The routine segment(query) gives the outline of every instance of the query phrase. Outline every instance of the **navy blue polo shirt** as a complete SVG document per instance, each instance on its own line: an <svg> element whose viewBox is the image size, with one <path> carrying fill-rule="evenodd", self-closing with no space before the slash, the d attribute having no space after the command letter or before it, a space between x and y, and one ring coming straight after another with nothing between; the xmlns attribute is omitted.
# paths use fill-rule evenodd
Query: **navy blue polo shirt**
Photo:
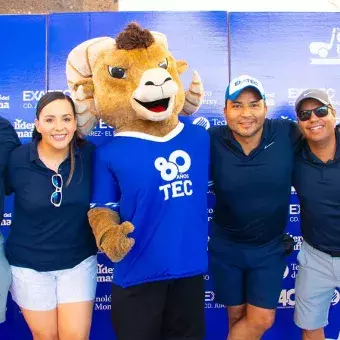
<svg viewBox="0 0 340 340"><path fill-rule="evenodd" d="M216 202L211 232L211 240L215 237L253 245L263 245L280 236L283 232L287 222L291 189L291 178L293 167L294 149L300 137L300 131L296 123L286 120L276 120L266 119L260 143L249 155L245 155L241 146L234 137L228 126L222 126L214 127L209 130L211 137L211 171L216 197Z"/></svg>
<svg viewBox="0 0 340 340"><path fill-rule="evenodd" d="M84 145L75 149L75 169L72 180L68 187L64 187L70 171L70 160L69 156L60 166L57 172L62 175L64 184L62 191L62 202L59 208L51 204L50 198L55 189L51 179L55 172L47 167L40 161L37 150L37 139L32 142L24 145L13 151L10 157L8 169L8 180L9 192L14 192L14 211L11 229L7 242L6 251L8 259L11 265L33 269L39 271L51 271L72 268L88 257L95 254L97 250L94 237L88 221L87 213L90 207L92 180L92 163L94 147L91 143L85 141Z"/></svg>
<svg viewBox="0 0 340 340"><path fill-rule="evenodd" d="M4 176L4 172L11 152L16 147L20 146L20 142L16 133L10 122L2 117L0 117L0 223L3 217L3 206L5 194ZM0 231L0 243L3 243L3 238Z"/></svg>
<svg viewBox="0 0 340 340"><path fill-rule="evenodd" d="M300 215L302 234L303 238L311 245L323 251L340 251L340 135L337 127L335 130L336 138L336 151L334 160L330 160L326 163L322 162L318 157L314 155L310 149L305 139L302 143L302 146L296 156L293 177L293 183L300 201Z"/></svg>

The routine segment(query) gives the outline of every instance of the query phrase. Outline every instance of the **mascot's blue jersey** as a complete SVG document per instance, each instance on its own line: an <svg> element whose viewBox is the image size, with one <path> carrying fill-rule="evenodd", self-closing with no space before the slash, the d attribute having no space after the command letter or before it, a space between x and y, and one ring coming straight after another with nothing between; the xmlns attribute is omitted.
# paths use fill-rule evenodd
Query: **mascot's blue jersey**
<svg viewBox="0 0 340 340"><path fill-rule="evenodd" d="M135 238L135 245L122 261L115 264L114 283L123 287L154 281L191 276L207 272L207 240L208 236L207 199L209 168L209 135L203 127L180 122L174 130L164 137L157 137L142 133L134 132L117 133L111 142L99 148L96 152L94 171L94 183L93 206L110 208L118 212L122 222L129 221L135 226L135 231L128 236Z"/></svg>

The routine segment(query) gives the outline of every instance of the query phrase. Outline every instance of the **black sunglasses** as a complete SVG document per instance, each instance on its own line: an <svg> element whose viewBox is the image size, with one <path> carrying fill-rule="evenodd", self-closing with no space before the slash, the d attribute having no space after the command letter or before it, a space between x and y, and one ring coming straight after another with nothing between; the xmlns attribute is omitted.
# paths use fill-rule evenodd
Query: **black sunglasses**
<svg viewBox="0 0 340 340"><path fill-rule="evenodd" d="M62 194L63 180L61 175L60 174L56 174L52 176L52 183L55 188L55 190L52 194L50 199L52 204L56 207L58 207L61 205L62 199Z"/></svg>
<svg viewBox="0 0 340 340"><path fill-rule="evenodd" d="M298 119L301 121L306 121L310 119L313 111L318 118L321 118L327 116L329 112L329 107L325 105L321 106L312 110L303 110L298 112L297 115Z"/></svg>

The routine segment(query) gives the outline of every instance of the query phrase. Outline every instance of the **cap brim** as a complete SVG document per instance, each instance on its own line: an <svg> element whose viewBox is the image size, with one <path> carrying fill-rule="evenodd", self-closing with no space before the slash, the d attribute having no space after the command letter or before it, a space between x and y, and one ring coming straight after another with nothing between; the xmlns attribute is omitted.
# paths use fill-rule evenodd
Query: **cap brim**
<svg viewBox="0 0 340 340"><path fill-rule="evenodd" d="M318 101L325 105L332 105L326 101L315 96L308 96L303 98L300 101L295 104L295 112L297 113L299 108L303 101L307 100L308 99L313 99Z"/></svg>
<svg viewBox="0 0 340 340"><path fill-rule="evenodd" d="M234 92L233 94L228 96L229 97L225 99L231 99L229 100L235 101L242 92L243 91L248 88L252 88L256 90L259 94L262 99L266 98L264 96L256 86L250 85L248 85L243 88L239 90Z"/></svg>

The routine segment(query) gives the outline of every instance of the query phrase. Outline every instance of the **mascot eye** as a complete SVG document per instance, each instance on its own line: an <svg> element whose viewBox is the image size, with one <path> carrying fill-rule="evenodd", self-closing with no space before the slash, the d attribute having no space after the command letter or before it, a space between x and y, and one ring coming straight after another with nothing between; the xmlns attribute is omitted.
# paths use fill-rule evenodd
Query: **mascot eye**
<svg viewBox="0 0 340 340"><path fill-rule="evenodd" d="M113 67L110 66L108 67L109 73L113 78L123 79L126 78L126 70L123 68L117 67Z"/></svg>
<svg viewBox="0 0 340 340"><path fill-rule="evenodd" d="M157 65L160 67L166 69L168 68L168 61L169 60L165 59Z"/></svg>

